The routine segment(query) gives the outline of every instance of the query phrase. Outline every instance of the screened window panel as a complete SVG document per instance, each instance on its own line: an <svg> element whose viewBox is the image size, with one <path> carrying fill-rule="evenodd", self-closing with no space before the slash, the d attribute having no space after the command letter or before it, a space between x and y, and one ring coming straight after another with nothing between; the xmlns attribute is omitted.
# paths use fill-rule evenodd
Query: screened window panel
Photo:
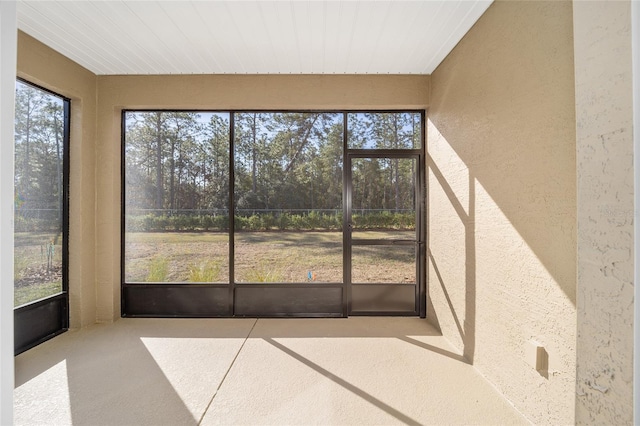
<svg viewBox="0 0 640 426"><path fill-rule="evenodd" d="M65 199L65 153L67 149L68 119L64 98L17 80L15 104L15 156L14 179L15 196L14 229L14 305L19 306L61 293L63 289L66 229L64 229Z"/></svg>
<svg viewBox="0 0 640 426"><path fill-rule="evenodd" d="M141 111L124 113L125 192L124 213L124 282L173 283L224 283L229 281L229 175L230 113L169 111Z"/></svg>
<svg viewBox="0 0 640 426"><path fill-rule="evenodd" d="M422 144L422 121L421 114L417 112L360 112L348 114L348 149L369 149L373 150L388 149L420 149Z"/></svg>
<svg viewBox="0 0 640 426"><path fill-rule="evenodd" d="M342 283L342 214L343 114L294 112L288 113L269 113L248 112L235 115L235 274L237 283L299 283L303 282L330 283Z"/></svg>

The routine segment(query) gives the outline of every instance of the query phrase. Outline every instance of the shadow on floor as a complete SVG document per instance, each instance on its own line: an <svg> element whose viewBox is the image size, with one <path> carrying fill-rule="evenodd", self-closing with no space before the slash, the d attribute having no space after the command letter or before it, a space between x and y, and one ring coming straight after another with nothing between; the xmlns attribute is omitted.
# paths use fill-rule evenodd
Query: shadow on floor
<svg viewBox="0 0 640 426"><path fill-rule="evenodd" d="M66 333L16 357L15 406L16 424L92 424L181 425L200 424L210 408L218 402L217 395L246 343L262 341L331 381L335 385L403 423L421 424L411 413L401 410L339 373L331 372L333 366L320 363L284 344L283 338L294 342L308 339L331 353L331 345L339 344L343 350L358 342L386 340L397 351L396 342L401 341L447 359L467 364L463 356L452 352L438 332L422 318L353 317L346 319L187 319L122 319L113 324L96 326ZM324 338L345 339L346 346ZM254 368L268 368L268 365L253 364ZM279 376L284 382L292 378Z"/></svg>

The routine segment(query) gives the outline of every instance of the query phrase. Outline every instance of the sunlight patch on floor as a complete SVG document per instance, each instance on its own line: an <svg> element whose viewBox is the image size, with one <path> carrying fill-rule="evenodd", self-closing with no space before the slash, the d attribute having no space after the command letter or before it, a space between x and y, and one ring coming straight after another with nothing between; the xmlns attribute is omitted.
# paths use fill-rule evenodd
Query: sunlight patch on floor
<svg viewBox="0 0 640 426"><path fill-rule="evenodd" d="M243 339L168 338L142 337L141 340L158 367L189 410L197 419L206 407L210 397L216 390L228 367L228 363L233 357L239 348ZM222 364L219 359L225 359Z"/></svg>
<svg viewBox="0 0 640 426"><path fill-rule="evenodd" d="M44 419L50 424L62 425L72 423L72 418L66 360L62 360L27 382L18 387L14 391L14 425L28 425L41 424ZM42 398L42 395L49 395L49 398Z"/></svg>

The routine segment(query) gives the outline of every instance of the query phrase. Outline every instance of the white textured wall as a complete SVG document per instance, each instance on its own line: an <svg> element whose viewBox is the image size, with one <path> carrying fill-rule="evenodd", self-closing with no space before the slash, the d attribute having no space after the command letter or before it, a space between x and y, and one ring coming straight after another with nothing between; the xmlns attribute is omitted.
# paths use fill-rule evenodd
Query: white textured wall
<svg viewBox="0 0 640 426"><path fill-rule="evenodd" d="M15 76L17 43L16 38L16 4L12 1L2 1L0 5L0 157L1 161L0 168L0 266L3 272L0 286L0 425L9 425L13 423L14 356L13 320L13 211L14 189L13 185L14 131L13 127L14 115Z"/></svg>
<svg viewBox="0 0 640 426"><path fill-rule="evenodd" d="M574 419L576 305L576 212L574 76L571 2L499 2L495 2L432 75L431 105L428 112L429 192L429 292L432 306L427 315L475 366L529 419L536 424L572 424ZM539 372L527 363L526 344L533 339L543 345L549 355L548 369Z"/></svg>
<svg viewBox="0 0 640 426"><path fill-rule="evenodd" d="M578 265L577 386L576 421L580 424L631 424L633 420L632 400L633 358L633 273L634 269L633 232L633 129L630 1L599 1L595 2L575 2L574 7L575 75L577 139L578 213Z"/></svg>
<svg viewBox="0 0 640 426"><path fill-rule="evenodd" d="M633 78L633 84L634 136L634 203L635 207L634 218L634 259L637 259L640 252L640 160L638 156L640 152L640 121L640 2L633 2L631 6L632 22ZM640 418L640 356L634 356L634 391L634 419ZM636 354L640 345L640 327L634 327L634 350ZM634 304L634 324L640 323L640 304ZM634 283L640 278L640 264L635 261L634 268ZM640 300L640 286L634 286L634 300Z"/></svg>

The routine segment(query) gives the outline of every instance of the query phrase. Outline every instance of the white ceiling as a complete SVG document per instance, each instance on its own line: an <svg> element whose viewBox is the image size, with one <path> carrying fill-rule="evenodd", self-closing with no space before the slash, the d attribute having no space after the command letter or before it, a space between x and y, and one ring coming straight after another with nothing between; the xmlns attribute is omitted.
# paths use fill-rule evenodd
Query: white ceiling
<svg viewBox="0 0 640 426"><path fill-rule="evenodd" d="M18 2L18 28L97 74L344 74L430 74L491 4L492 0L389 1L132 1L115 0L91 1L41 1L23 0Z"/></svg>

